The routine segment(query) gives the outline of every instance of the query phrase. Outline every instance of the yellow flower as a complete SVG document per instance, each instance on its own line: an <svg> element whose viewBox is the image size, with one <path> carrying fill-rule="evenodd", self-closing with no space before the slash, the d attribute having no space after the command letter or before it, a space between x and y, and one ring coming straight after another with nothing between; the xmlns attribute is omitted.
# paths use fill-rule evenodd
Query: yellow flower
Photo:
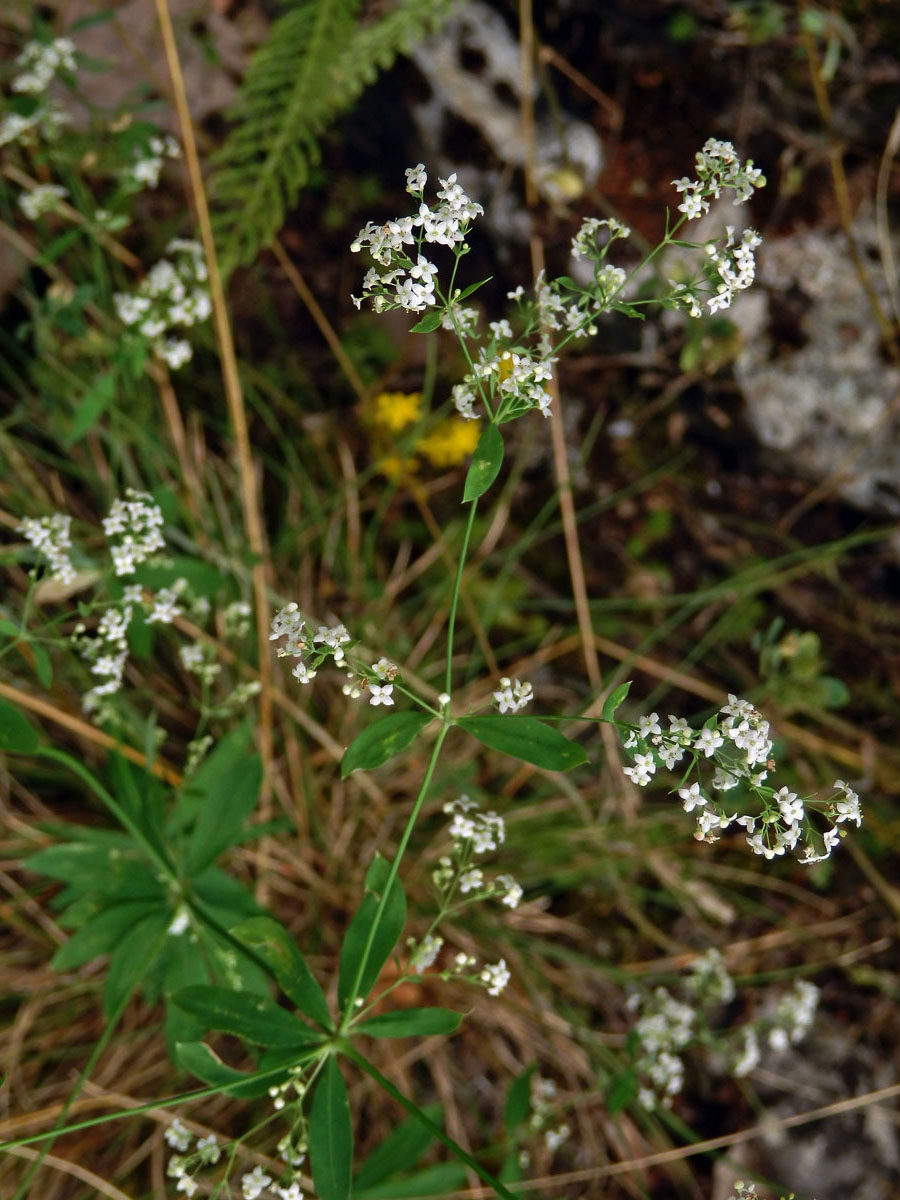
<svg viewBox="0 0 900 1200"><path fill-rule="evenodd" d="M418 471L418 463L414 457L404 458L395 455L384 457L378 461L377 468L387 479L397 482L410 477Z"/></svg>
<svg viewBox="0 0 900 1200"><path fill-rule="evenodd" d="M373 417L376 425L391 433L398 433L417 421L420 416L422 393L382 392L375 397L373 403Z"/></svg>
<svg viewBox="0 0 900 1200"><path fill-rule="evenodd" d="M435 467L442 468L460 464L469 455L474 451L480 434L480 422L465 420L459 417L450 417L440 423L425 437L420 440L416 447L417 451Z"/></svg>

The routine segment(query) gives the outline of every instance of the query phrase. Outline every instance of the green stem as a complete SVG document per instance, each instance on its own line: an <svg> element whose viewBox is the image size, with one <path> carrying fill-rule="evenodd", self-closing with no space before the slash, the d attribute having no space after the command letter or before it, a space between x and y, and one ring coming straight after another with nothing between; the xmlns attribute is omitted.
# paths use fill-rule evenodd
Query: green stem
<svg viewBox="0 0 900 1200"><path fill-rule="evenodd" d="M436 739L424 778L403 832L375 913L356 971L337 1034L345 1033L354 1014L355 1003L367 962L393 886L396 880L401 863L430 785L443 742L451 723L445 719Z"/></svg>
<svg viewBox="0 0 900 1200"><path fill-rule="evenodd" d="M445 692L451 695L452 675L452 661L455 626L463 573L467 557L469 545L477 511L478 499L471 502L452 595L448 623L446 664L445 675Z"/></svg>
<svg viewBox="0 0 900 1200"><path fill-rule="evenodd" d="M344 1052L357 1066L372 1078L394 1099L459 1159L474 1171L483 1182L494 1189L497 1195L508 1200L517 1200L515 1194L511 1192L457 1143L378 1071L376 1067L360 1054L351 1046L345 1046Z"/></svg>

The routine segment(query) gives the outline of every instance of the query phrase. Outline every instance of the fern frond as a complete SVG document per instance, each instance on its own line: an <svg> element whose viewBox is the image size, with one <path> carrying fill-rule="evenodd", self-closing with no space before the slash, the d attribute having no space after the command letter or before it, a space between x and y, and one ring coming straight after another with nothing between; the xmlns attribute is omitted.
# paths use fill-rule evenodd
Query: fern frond
<svg viewBox="0 0 900 1200"><path fill-rule="evenodd" d="M450 9L452 0L402 0L396 7L366 26L356 23L360 0L290 0L291 9L274 23L266 43L256 52L229 116L235 122L221 150L214 157L210 191L214 207L214 226L225 271L252 260L261 247L273 240L319 157L318 137L398 55L435 28Z"/></svg>

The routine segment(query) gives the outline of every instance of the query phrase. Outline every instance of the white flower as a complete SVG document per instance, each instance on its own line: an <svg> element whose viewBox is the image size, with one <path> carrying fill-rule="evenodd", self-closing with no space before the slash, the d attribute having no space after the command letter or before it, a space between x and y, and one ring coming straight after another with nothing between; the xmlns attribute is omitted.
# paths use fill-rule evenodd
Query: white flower
<svg viewBox="0 0 900 1200"><path fill-rule="evenodd" d="M652 734L661 734L661 730L658 713L654 712L650 714L639 717L639 736L645 739Z"/></svg>
<svg viewBox="0 0 900 1200"><path fill-rule="evenodd" d="M756 1068L760 1061L760 1050L757 1036L755 1031L751 1026L744 1029L744 1043L741 1055L733 1067L733 1073L738 1078L743 1078Z"/></svg>
<svg viewBox="0 0 900 1200"><path fill-rule="evenodd" d="M504 874L497 877L494 882L494 887L502 890L501 903L511 908L516 908L521 900L523 895L523 889L511 875Z"/></svg>
<svg viewBox="0 0 900 1200"><path fill-rule="evenodd" d="M630 777L636 786L647 786L656 770L656 764L652 753L637 753L635 757L634 766L623 768L624 774Z"/></svg>
<svg viewBox="0 0 900 1200"><path fill-rule="evenodd" d="M217 1140L214 1134L210 1134L205 1137L197 1139L196 1151L200 1157L202 1162L209 1164L214 1164L218 1162L221 1155L221 1151L217 1143Z"/></svg>
<svg viewBox="0 0 900 1200"><path fill-rule="evenodd" d="M182 1174L178 1180L176 1187L176 1191L184 1192L188 1197L192 1197L197 1190L198 1186L194 1179L186 1174Z"/></svg>
<svg viewBox="0 0 900 1200"><path fill-rule="evenodd" d="M698 782L695 782L688 786L680 788L678 793L683 802L684 811L690 813L697 807L707 804L707 799L702 793Z"/></svg>
<svg viewBox="0 0 900 1200"><path fill-rule="evenodd" d="M860 826L862 818L858 794L850 788L848 784L839 779L834 782L834 789L844 792L844 797L834 803L835 819L838 824L846 821L854 821L856 825Z"/></svg>
<svg viewBox="0 0 900 1200"><path fill-rule="evenodd" d="M164 1136L166 1143L172 1148L185 1153L190 1147L192 1140L192 1135L180 1119L176 1117L166 1130Z"/></svg>
<svg viewBox="0 0 900 1200"><path fill-rule="evenodd" d="M486 986L488 994L492 996L499 996L508 984L511 976L504 959L500 959L495 965L488 964L481 970L479 979Z"/></svg>
<svg viewBox="0 0 900 1200"><path fill-rule="evenodd" d="M394 701L392 697L393 685L389 684L382 685L376 684L370 684L370 705L375 706L382 705L389 706L393 705Z"/></svg>
<svg viewBox="0 0 900 1200"><path fill-rule="evenodd" d="M418 973L425 970L433 965L437 958L444 943L443 939L433 934L426 934L419 945L415 947L409 961L409 971ZM410 942L415 945L411 938Z"/></svg>
<svg viewBox="0 0 900 1200"><path fill-rule="evenodd" d="M483 871L479 868L470 868L461 875L459 882L460 891L464 894L483 887L484 882Z"/></svg>
<svg viewBox="0 0 900 1200"><path fill-rule="evenodd" d="M271 1178L263 1172L262 1168L257 1165L253 1170L242 1177L241 1186L244 1200L256 1200L267 1187L273 1182Z"/></svg>
<svg viewBox="0 0 900 1200"><path fill-rule="evenodd" d="M65 584L72 584L76 578L76 573L70 558L71 542L70 528L72 518L68 514L57 513L39 518L25 518L19 523L18 530L33 547L46 559L50 569L50 578Z"/></svg>
<svg viewBox="0 0 900 1200"><path fill-rule="evenodd" d="M299 1183L295 1181L287 1187L280 1186L276 1186L275 1190L280 1200L303 1200L303 1195Z"/></svg>
<svg viewBox="0 0 900 1200"><path fill-rule="evenodd" d="M317 671L308 666L305 662L301 661L296 664L291 674L302 684L308 684L316 677Z"/></svg>
<svg viewBox="0 0 900 1200"><path fill-rule="evenodd" d="M711 757L715 752L715 750L724 744L724 739L716 729L704 728L696 736L694 742L694 748L704 753L707 757Z"/></svg>
<svg viewBox="0 0 900 1200"><path fill-rule="evenodd" d="M33 222L46 213L58 209L60 202L68 196L67 190L61 186L50 184L39 185L29 192L23 192L19 198L19 205L26 217Z"/></svg>

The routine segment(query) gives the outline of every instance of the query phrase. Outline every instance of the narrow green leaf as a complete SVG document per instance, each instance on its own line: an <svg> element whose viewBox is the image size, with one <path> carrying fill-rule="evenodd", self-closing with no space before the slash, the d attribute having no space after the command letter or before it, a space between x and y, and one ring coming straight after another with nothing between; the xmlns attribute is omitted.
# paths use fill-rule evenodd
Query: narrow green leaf
<svg viewBox="0 0 900 1200"><path fill-rule="evenodd" d="M103 1007L104 1015L107 1019L111 1018L151 970L158 958L166 937L171 917L170 913L158 909L133 925L129 935L120 939L111 953L104 991Z"/></svg>
<svg viewBox="0 0 900 1200"><path fill-rule="evenodd" d="M4 617L0 617L0 634L13 638L17 640L23 635L22 629L12 621Z"/></svg>
<svg viewBox="0 0 900 1200"><path fill-rule="evenodd" d="M612 1079L606 1090L606 1103L608 1112L613 1115L623 1110L635 1099L638 1090L636 1074L633 1068L628 1068Z"/></svg>
<svg viewBox="0 0 900 1200"><path fill-rule="evenodd" d="M469 285L459 293L454 295L454 303L457 304L466 299L487 283L494 277L488 277L483 280L473 283Z"/></svg>
<svg viewBox="0 0 900 1200"><path fill-rule="evenodd" d="M45 648L38 642L30 643L34 659L35 672L41 685L45 688L49 688L52 682L53 672L50 658Z"/></svg>
<svg viewBox="0 0 900 1200"><path fill-rule="evenodd" d="M476 446L466 477L463 499L464 502L474 501L487 491L496 479L502 464L504 452L503 438L497 426L493 423L487 425L483 431Z"/></svg>
<svg viewBox="0 0 900 1200"><path fill-rule="evenodd" d="M320 1200L347 1200L350 1194L353 1147L353 1138L349 1107L345 1083L335 1058L329 1056L313 1097L309 1121L309 1150L311 1171L316 1192Z"/></svg>
<svg viewBox="0 0 900 1200"><path fill-rule="evenodd" d="M354 740L345 752L341 762L341 777L345 778L356 769L369 770L382 764L407 747L432 719L431 714L413 711L404 711L387 715L366 728Z"/></svg>
<svg viewBox="0 0 900 1200"><path fill-rule="evenodd" d="M377 1015L353 1026L354 1032L362 1032L376 1038L392 1038L418 1036L449 1035L457 1030L461 1022L463 1014L439 1007L426 1007L422 1008L396 1011Z"/></svg>
<svg viewBox="0 0 900 1200"><path fill-rule="evenodd" d="M297 1047L316 1044L321 1040L319 1035L269 999L255 994L232 991L219 987L199 985L181 990L172 997L172 1003L204 1022L207 1029L230 1033L262 1046Z"/></svg>
<svg viewBox="0 0 900 1200"><path fill-rule="evenodd" d="M107 371L96 378L86 390L76 406L71 425L65 439L65 445L70 446L81 438L90 430L114 399L116 388L116 376L114 371Z"/></svg>
<svg viewBox="0 0 900 1200"><path fill-rule="evenodd" d="M246 1098L257 1097L264 1094L275 1081L271 1076L261 1080L248 1079L246 1074L227 1065L203 1042L178 1042L175 1047L175 1061L180 1067L208 1085L220 1088L229 1095Z"/></svg>
<svg viewBox="0 0 900 1200"><path fill-rule="evenodd" d="M602 709L602 716L605 721L612 721L617 710L624 701L628 694L631 686L632 681L628 681L619 685L611 691L605 700Z"/></svg>
<svg viewBox="0 0 900 1200"><path fill-rule="evenodd" d="M102 910L90 919L57 950L51 961L51 966L57 970L67 970L81 965L111 951L121 939L143 919L159 908L159 904L152 901L131 901L115 904Z"/></svg>
<svg viewBox="0 0 900 1200"><path fill-rule="evenodd" d="M27 754L35 753L39 746L39 737L36 731L20 710L10 703L0 700L0 751Z"/></svg>
<svg viewBox="0 0 900 1200"><path fill-rule="evenodd" d="M353 1196L357 1197L400 1172L411 1169L434 1140L430 1132L414 1119L408 1117L387 1136L362 1163L353 1181ZM434 1122L442 1121L442 1107L438 1104L424 1106L423 1112Z"/></svg>
<svg viewBox="0 0 900 1200"><path fill-rule="evenodd" d="M508 1091L504 1109L504 1123L507 1135L512 1134L529 1116L531 1109L531 1084L535 1069L533 1065L525 1069L512 1083Z"/></svg>
<svg viewBox="0 0 900 1200"><path fill-rule="evenodd" d="M442 320L443 314L442 310L430 312L411 327L411 332L426 333L436 330L440 325Z"/></svg>
<svg viewBox="0 0 900 1200"><path fill-rule="evenodd" d="M489 715L485 716L459 718L456 723L485 745L513 757L545 769L564 771L589 761L583 748L537 718L506 715Z"/></svg>
<svg viewBox="0 0 900 1200"><path fill-rule="evenodd" d="M256 806L262 782L262 760L256 753L247 755L233 767L226 780L222 780L200 809L189 844L189 867L191 874L198 874L213 863L230 846L240 841L244 831L244 823Z"/></svg>
<svg viewBox="0 0 900 1200"><path fill-rule="evenodd" d="M329 1030L333 1025L324 995L301 953L282 925L269 917L259 916L244 922L231 930L232 935L261 958L271 970L281 989L304 1014Z"/></svg>
<svg viewBox="0 0 900 1200"><path fill-rule="evenodd" d="M390 866L380 855L376 856L366 876L367 892L346 933L340 952L338 993L341 1010L345 1009L385 886ZM361 978L358 994L364 998L368 995L403 931L406 921L406 899L399 879L395 879L380 922L373 939Z"/></svg>

